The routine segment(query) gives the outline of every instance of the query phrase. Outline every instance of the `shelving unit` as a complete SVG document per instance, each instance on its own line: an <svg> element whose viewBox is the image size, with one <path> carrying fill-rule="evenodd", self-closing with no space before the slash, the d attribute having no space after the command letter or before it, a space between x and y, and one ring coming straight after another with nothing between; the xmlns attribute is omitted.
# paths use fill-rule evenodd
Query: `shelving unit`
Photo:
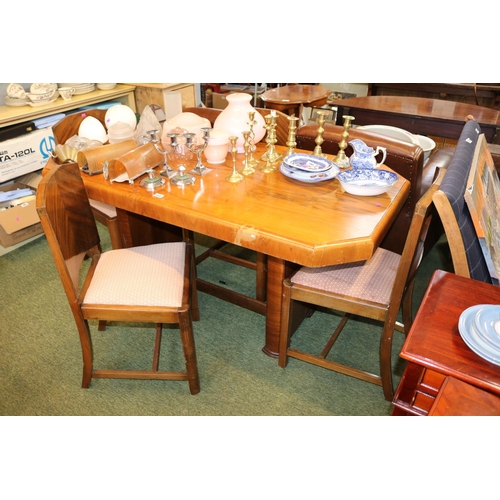
<svg viewBox="0 0 500 500"><path fill-rule="evenodd" d="M59 113L69 113L83 107L90 106L112 101L127 105L136 113L135 94L135 85L118 84L116 87L110 90L96 90L87 94L75 95L71 100L66 101L59 97L55 102L42 106L33 107L29 105L16 107L0 106L0 128L8 127L14 125L34 120ZM0 245L0 257L26 244L43 235L41 234L9 247L4 247Z"/></svg>
<svg viewBox="0 0 500 500"><path fill-rule="evenodd" d="M64 112L72 111L85 106L89 106L109 101L116 101L128 106L133 110L136 111L134 90L135 92L135 86L119 84L112 90L96 90L87 94L75 95L70 101L66 101L59 97L55 102L42 106L33 107L29 105L16 107L0 106L0 128L6 127L17 124Z"/></svg>

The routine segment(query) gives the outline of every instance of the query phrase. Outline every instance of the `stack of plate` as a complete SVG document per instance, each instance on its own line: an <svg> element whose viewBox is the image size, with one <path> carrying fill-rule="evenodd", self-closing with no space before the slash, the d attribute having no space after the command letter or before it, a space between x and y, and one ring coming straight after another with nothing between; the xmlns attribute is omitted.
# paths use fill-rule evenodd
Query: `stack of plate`
<svg viewBox="0 0 500 500"><path fill-rule="evenodd" d="M340 172L340 168L334 163L326 159L316 156L308 154L292 154L285 158L280 167L280 172L287 177L293 179L304 182L312 183L334 179L336 175Z"/></svg>
<svg viewBox="0 0 500 500"><path fill-rule="evenodd" d="M75 91L74 95L78 95L87 93L91 92L95 90L95 83L58 83L59 88L60 87L71 87L75 89Z"/></svg>
<svg viewBox="0 0 500 500"><path fill-rule="evenodd" d="M466 309L461 315L459 321L459 331L462 338L471 350L484 359L496 365L500 365L500 305L479 304Z"/></svg>
<svg viewBox="0 0 500 500"><path fill-rule="evenodd" d="M19 106L27 106L29 105L31 101L30 100L27 96L22 98L17 98L6 95L5 97L4 95L4 103L6 106L10 106L14 107Z"/></svg>

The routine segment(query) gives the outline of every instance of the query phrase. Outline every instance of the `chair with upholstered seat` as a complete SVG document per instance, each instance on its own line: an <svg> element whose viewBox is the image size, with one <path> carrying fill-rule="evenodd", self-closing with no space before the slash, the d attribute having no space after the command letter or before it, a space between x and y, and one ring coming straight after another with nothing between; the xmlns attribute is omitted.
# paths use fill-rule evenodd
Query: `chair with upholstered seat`
<svg viewBox="0 0 500 500"><path fill-rule="evenodd" d="M384 395L388 401L392 400L393 394L391 352L394 328L408 334L412 318L411 305L414 278L423 253L425 240L434 211L432 196L439 186L444 172L440 170L433 184L417 203L402 254L396 253L379 247L368 261L317 268L302 267L292 276L284 280L279 356L279 365L284 368L291 357L382 386ZM327 358L334 343L351 316L366 318L382 323L382 331L379 352L380 371L377 375ZM300 303L333 310L342 313L342 318L321 353L312 353L297 349L293 342L293 309ZM398 321L398 314L401 308L403 323ZM359 351L359 356L363 357L363 352ZM299 334L300 328L294 334Z"/></svg>
<svg viewBox="0 0 500 500"><path fill-rule="evenodd" d="M65 117L52 127L54 138L57 144L65 144L68 139L78 134L79 127L82 121L88 116L96 118L104 125L105 121L106 110L98 109L90 109L85 111L71 114ZM95 200L90 200L93 213L96 220L107 227L110 235L110 240L113 248L117 249L123 247L123 241L117 214L115 207Z"/></svg>
<svg viewBox="0 0 500 500"><path fill-rule="evenodd" d="M99 235L78 165L74 163L64 163L52 167L42 178L37 191L37 210L78 330L82 349L83 363L82 387L89 388L92 378L118 378L180 380L188 381L191 394L197 394L200 389L192 322L200 318L194 278L195 272L192 244L184 242L166 243L101 252ZM156 323L156 335L151 369L95 369L89 320L99 320L99 329L112 322ZM185 370L167 371L159 370L162 328L163 324L178 324L184 353Z"/></svg>
<svg viewBox="0 0 500 500"><path fill-rule="evenodd" d="M451 254L455 273L461 276L468 277L491 284L491 277L474 225L470 212L465 200L464 196L475 152L481 133L480 125L475 121L471 120L466 123L457 143L455 151L439 190L434 195L434 201L445 231Z"/></svg>

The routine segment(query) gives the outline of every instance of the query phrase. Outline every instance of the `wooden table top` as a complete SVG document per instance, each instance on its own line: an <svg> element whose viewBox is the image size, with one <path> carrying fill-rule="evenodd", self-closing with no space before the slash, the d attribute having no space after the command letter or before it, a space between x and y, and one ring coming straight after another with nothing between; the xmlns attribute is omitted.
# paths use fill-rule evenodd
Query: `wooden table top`
<svg viewBox="0 0 500 500"><path fill-rule="evenodd" d="M500 304L500 287L473 280L442 271L436 271L433 275L409 333L401 351L401 357L432 370L455 378L493 393L500 394L500 367L485 360L473 352L463 341L458 329L458 324L461 313L469 307L479 304Z"/></svg>
<svg viewBox="0 0 500 500"><path fill-rule="evenodd" d="M197 176L194 185L179 187L168 182L154 194L139 185L139 178L132 184L105 181L102 175L84 176L85 185L90 198L139 214L222 240L291 262L314 267L368 259L376 249L404 203L409 193L409 182L400 176L398 182L385 194L373 197L354 196L344 192L336 179L313 184L303 183L289 179L277 171L266 174L257 169L255 173L236 185L225 180L232 170L231 154L223 165L204 164L213 170L201 177ZM259 143L254 157L260 158L266 150L265 144ZM240 171L245 154L238 154L237 166ZM287 148L276 146L280 153Z"/></svg>
<svg viewBox="0 0 500 500"><path fill-rule="evenodd" d="M302 104L315 104L320 105L325 103L331 91L328 89L320 85L286 85L284 86L268 90L261 95L261 99L265 102L275 105L287 106L290 107L291 105L296 106Z"/></svg>
<svg viewBox="0 0 500 500"><path fill-rule="evenodd" d="M403 114L413 117L417 116L435 119L451 120L464 122L467 116L472 115L479 124L500 125L500 111L494 109L458 102L436 99L402 96L366 96L362 97L349 98L333 102L334 105L391 113Z"/></svg>

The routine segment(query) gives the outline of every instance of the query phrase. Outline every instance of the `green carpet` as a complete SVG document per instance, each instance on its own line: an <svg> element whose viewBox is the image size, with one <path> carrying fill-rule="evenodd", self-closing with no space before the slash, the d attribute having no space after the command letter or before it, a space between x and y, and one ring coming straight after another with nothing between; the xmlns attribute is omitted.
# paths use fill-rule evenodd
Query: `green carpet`
<svg viewBox="0 0 500 500"><path fill-rule="evenodd" d="M201 320L194 327L201 386L201 393L191 397L186 382L94 379L89 390L81 389L82 361L77 331L45 238L42 237L0 258L0 281L4 290L0 306L1 329L0 338L0 414L15 416L95 415L240 416L354 416L391 415L391 404L385 401L380 387L292 359L286 369L281 369L276 360L263 354L265 317L199 292ZM112 366L149 368L152 353L154 325L110 325L106 332L97 332L96 324L92 324L96 367ZM351 321L350 329L341 336L335 349L342 358L363 368L377 371L380 328L361 321ZM199 276L250 294L254 291L255 278L252 271L211 259L199 266ZM450 267L446 243L439 242L420 267L413 303L418 306L433 269ZM316 337L318 332L331 332L338 320L334 314L316 313L306 320L296 334L297 342ZM183 367L183 360L177 328L165 328L161 367ZM404 336L396 331L394 346L394 376L396 385L404 368L404 362L397 357ZM106 229L99 226L104 249L111 247ZM209 239L197 236L197 253L203 249Z"/></svg>

